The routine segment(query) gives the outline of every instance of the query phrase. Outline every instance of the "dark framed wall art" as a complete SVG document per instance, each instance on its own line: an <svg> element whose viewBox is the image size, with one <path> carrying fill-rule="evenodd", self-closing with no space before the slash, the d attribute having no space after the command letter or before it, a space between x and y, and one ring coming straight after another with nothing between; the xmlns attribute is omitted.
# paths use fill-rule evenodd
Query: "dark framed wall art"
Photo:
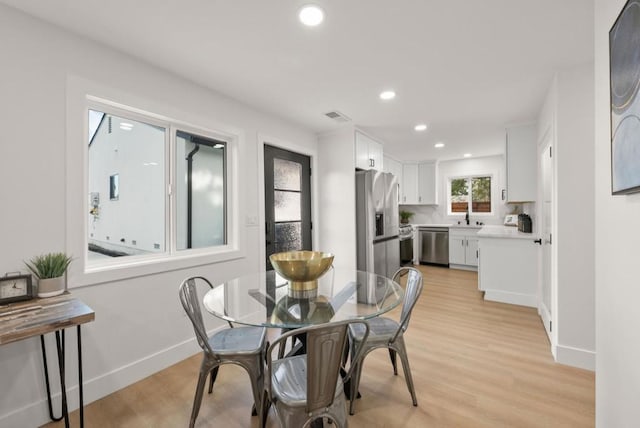
<svg viewBox="0 0 640 428"><path fill-rule="evenodd" d="M640 98L638 94L640 83L640 0L628 0L616 20L609 33L610 75L611 140L611 171L612 195L640 192Z"/></svg>

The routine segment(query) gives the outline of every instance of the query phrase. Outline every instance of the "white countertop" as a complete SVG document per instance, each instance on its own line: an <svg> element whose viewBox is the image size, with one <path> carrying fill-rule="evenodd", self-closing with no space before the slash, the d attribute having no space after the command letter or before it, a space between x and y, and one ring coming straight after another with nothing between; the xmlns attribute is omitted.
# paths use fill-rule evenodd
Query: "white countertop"
<svg viewBox="0 0 640 428"><path fill-rule="evenodd" d="M539 238L537 234L533 233L525 233L518 231L517 227L510 226L494 225L485 225L477 234L477 238L499 238L522 239L532 239L534 240Z"/></svg>
<svg viewBox="0 0 640 428"><path fill-rule="evenodd" d="M478 225L474 223L470 223L469 225L463 223L461 224L453 224L449 226L450 228L463 229L480 229L484 227L483 225Z"/></svg>
<svg viewBox="0 0 640 428"><path fill-rule="evenodd" d="M411 224L414 228L427 227L447 227L447 228L452 226L452 224L417 224L413 223Z"/></svg>

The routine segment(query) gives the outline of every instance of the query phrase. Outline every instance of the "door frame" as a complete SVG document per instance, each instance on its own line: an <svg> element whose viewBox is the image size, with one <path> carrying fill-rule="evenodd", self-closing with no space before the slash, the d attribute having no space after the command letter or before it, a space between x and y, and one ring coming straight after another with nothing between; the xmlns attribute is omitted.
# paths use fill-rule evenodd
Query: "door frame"
<svg viewBox="0 0 640 428"><path fill-rule="evenodd" d="M317 149L297 144L264 134L258 134L257 143L257 155L258 187L260 190L258 193L258 225L259 240L261 243L259 247L259 271L266 271L266 249L264 243L264 237L266 232L265 197L264 191L265 185L264 172L264 155L265 145L276 147L310 157L311 171L310 183L311 199L311 221L313 225L311 232L312 246L315 250L318 240L318 234L317 191L317 174L312 173L317 170Z"/></svg>

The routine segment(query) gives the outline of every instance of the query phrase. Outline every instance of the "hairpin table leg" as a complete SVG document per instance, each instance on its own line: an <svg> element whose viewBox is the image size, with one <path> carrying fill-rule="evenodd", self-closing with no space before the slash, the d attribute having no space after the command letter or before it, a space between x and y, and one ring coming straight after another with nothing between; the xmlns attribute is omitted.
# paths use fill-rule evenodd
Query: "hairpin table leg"
<svg viewBox="0 0 640 428"><path fill-rule="evenodd" d="M55 421L59 421L65 418L65 428L69 428L69 418L67 400L65 378L65 332L64 329L55 331L56 345L57 351L59 372L60 376L61 394L62 401L60 417L55 417L53 413L52 403L47 361L46 349L43 335L41 335L41 345L43 358L43 362L45 374L45 381L47 392L47 398L49 414L50 418Z"/></svg>

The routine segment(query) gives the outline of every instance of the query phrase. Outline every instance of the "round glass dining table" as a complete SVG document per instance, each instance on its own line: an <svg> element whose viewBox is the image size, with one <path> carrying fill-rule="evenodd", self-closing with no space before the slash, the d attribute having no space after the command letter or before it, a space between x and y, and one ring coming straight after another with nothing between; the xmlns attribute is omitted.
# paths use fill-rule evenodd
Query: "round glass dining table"
<svg viewBox="0 0 640 428"><path fill-rule="evenodd" d="M293 329L315 324L352 319L366 319L378 316L394 308L402 301L404 293L399 284L386 277L363 271L332 268L319 279L317 289L302 291L291 289L287 281L274 271L255 273L232 279L213 288L204 295L203 302L206 310L217 317L235 323L256 326Z"/></svg>

